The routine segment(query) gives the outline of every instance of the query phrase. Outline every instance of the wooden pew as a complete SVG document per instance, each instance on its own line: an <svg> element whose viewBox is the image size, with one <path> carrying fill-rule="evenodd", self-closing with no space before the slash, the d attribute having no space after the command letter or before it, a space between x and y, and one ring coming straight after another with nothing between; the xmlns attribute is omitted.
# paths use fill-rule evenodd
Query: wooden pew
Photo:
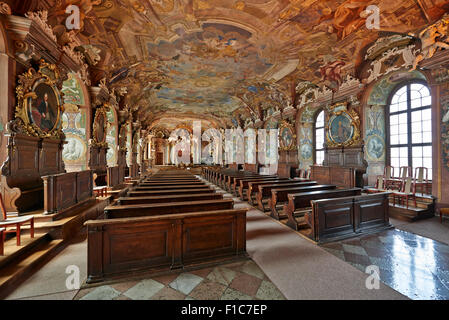
<svg viewBox="0 0 449 320"><path fill-rule="evenodd" d="M184 202L168 203L145 204L139 205L128 205L124 206L114 205L106 207L104 210L106 218L110 219L149 216L170 214L192 212L196 212L220 210L232 209L234 205L234 201L231 199L225 199L221 200L193 201Z"/></svg>
<svg viewBox="0 0 449 320"><path fill-rule="evenodd" d="M256 181L273 181L279 179L279 177L277 176L257 176L259 177L241 178L237 178L239 179L234 178L235 181L232 187L233 194L237 196L240 194L240 189L242 189L242 192L248 188L248 182L251 181L251 182Z"/></svg>
<svg viewBox="0 0 449 320"><path fill-rule="evenodd" d="M321 243L338 240L353 236L358 236L364 233L378 232L387 228L391 228L389 221L389 192L368 195L311 201L312 211L307 213L304 217L306 222L311 229L310 238L317 243Z"/></svg>
<svg viewBox="0 0 449 320"><path fill-rule="evenodd" d="M144 191L134 191L132 190L128 192L128 195L132 197L141 196L149 196L170 195L175 195L194 194L211 193L215 193L216 191L207 186L205 186L205 187L197 189L166 189L162 190Z"/></svg>
<svg viewBox="0 0 449 320"><path fill-rule="evenodd" d="M118 206L119 205L143 204L160 203L183 202L190 201L218 200L223 199L223 194L213 193L203 193L199 194L194 194L172 195L155 196L139 197L122 197L117 199Z"/></svg>
<svg viewBox="0 0 449 320"><path fill-rule="evenodd" d="M161 190L167 190L186 189L202 189L208 185L204 184L200 184L198 185L185 185L165 186L142 186L144 187L136 186L134 190L138 191L142 191Z"/></svg>
<svg viewBox="0 0 449 320"><path fill-rule="evenodd" d="M142 183L137 186L141 187L145 187L160 186L180 185L205 185L205 182L199 180L197 181L191 181L185 182L181 181L167 182L160 182Z"/></svg>
<svg viewBox="0 0 449 320"><path fill-rule="evenodd" d="M287 216L283 215L278 211L278 206L282 206L283 204L288 202L288 195L297 193L306 192L326 190L335 190L337 186L333 185L322 185L314 184L316 185L304 186L296 186L292 188L289 187L285 188L286 187L276 188L271 190L271 197L268 201L268 205L271 211L271 217L272 217L278 220Z"/></svg>
<svg viewBox="0 0 449 320"><path fill-rule="evenodd" d="M253 178L260 177L260 175L252 173L243 173L245 174L231 175L225 175L225 179L224 186L225 190L232 193L234 181L236 180L248 178Z"/></svg>
<svg viewBox="0 0 449 320"><path fill-rule="evenodd" d="M248 189L247 194L249 200L252 205L256 204L261 211L265 212L271 210L265 207L265 202L264 204L265 198L268 201L272 194L271 191L274 189L282 189L299 188L318 185L316 181L300 182L292 181L290 180L285 182L278 182L273 184L269 183L257 184L251 183ZM255 193L255 202L252 198L253 193Z"/></svg>
<svg viewBox="0 0 449 320"><path fill-rule="evenodd" d="M129 277L138 272L159 272L188 267L192 265L198 266L204 264L229 262L246 256L246 209L227 210L133 218L102 220L93 220L85 222L88 230L88 283L100 282L106 279L121 276Z"/></svg>
<svg viewBox="0 0 449 320"><path fill-rule="evenodd" d="M299 223L295 218L295 214L297 214L297 211L307 209L311 207L311 201L316 200L338 198L349 197L361 195L361 188L352 188L350 189L324 190L317 191L313 191L297 193L288 195L288 204L284 205L284 213L287 214L288 219L287 224L290 227L295 230L299 230L304 223Z"/></svg>
<svg viewBox="0 0 449 320"><path fill-rule="evenodd" d="M278 178L276 179L263 181L265 180L257 181L249 181L247 187L242 190L242 195L239 188L239 192L240 198L242 200L247 200L251 205L255 205L255 203L253 199L253 197L257 192L259 184L260 185L268 185L277 184L281 185L285 184L289 184L293 183L293 180L288 178Z"/></svg>

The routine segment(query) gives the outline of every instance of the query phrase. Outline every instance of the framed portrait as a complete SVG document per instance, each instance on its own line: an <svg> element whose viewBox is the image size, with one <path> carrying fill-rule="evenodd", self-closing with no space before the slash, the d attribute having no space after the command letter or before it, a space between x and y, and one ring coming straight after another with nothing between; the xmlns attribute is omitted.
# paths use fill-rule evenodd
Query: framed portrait
<svg viewBox="0 0 449 320"><path fill-rule="evenodd" d="M106 106L102 106L96 110L94 121L93 130L93 140L95 145L98 146L103 147L107 147L106 135L107 125L107 121Z"/></svg>
<svg viewBox="0 0 449 320"><path fill-rule="evenodd" d="M286 121L283 121L280 126L279 133L279 141L281 150L294 150L295 148L296 136L294 133L294 129L293 125L292 125Z"/></svg>
<svg viewBox="0 0 449 320"><path fill-rule="evenodd" d="M55 138L64 138L65 136L62 131L62 122L61 120L63 109L62 97L58 88L62 85L62 80L59 76L56 66L49 64L41 60L39 71L36 71L32 68L19 77L19 85L16 89L18 97L18 104L16 108L16 119L21 120L20 126L28 135L44 138L50 137Z"/></svg>
<svg viewBox="0 0 449 320"><path fill-rule="evenodd" d="M329 114L329 119L326 126L327 147L344 147L362 144L360 133L360 121L359 116L356 111L352 110L348 111L346 103L341 103L330 107Z"/></svg>
<svg viewBox="0 0 449 320"><path fill-rule="evenodd" d="M33 90L35 95L28 97L27 106L31 124L32 122L44 132L51 132L58 124L60 116L60 101L57 93L54 88L44 81L35 83L37 84Z"/></svg>

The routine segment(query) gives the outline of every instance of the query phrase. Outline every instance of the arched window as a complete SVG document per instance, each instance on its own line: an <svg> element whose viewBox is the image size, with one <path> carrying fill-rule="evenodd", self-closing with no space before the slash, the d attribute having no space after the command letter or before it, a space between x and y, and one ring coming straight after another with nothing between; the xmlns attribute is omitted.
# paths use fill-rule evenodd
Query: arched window
<svg viewBox="0 0 449 320"><path fill-rule="evenodd" d="M325 116L324 111L321 111L318 115L315 122L315 163L321 166L324 160L325 151L324 147L325 137Z"/></svg>
<svg viewBox="0 0 449 320"><path fill-rule="evenodd" d="M424 167L428 168L429 180L432 176L432 123L431 108L432 100L430 91L426 85L422 83L411 83L401 87L393 93L389 107L387 110L389 123L388 130L389 164L394 167L409 166L413 168L420 167Z"/></svg>
<svg viewBox="0 0 449 320"><path fill-rule="evenodd" d="M108 144L107 159L108 166L112 167L117 164L117 156L118 134L118 125L116 113L115 108L114 110L112 106L107 113L108 123L107 135L106 140Z"/></svg>

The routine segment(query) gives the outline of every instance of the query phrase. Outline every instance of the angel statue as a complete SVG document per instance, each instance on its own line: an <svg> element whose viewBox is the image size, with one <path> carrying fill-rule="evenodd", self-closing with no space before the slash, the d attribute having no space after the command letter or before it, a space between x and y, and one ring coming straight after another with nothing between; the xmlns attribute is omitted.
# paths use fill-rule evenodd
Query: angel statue
<svg viewBox="0 0 449 320"><path fill-rule="evenodd" d="M415 70L420 62L433 56L439 48L442 49L449 49L449 43L447 38L448 34L449 16L447 13L443 18L434 24L426 28L419 33L418 37L420 38L422 46L421 51L416 57L411 71ZM417 36L413 34L409 35Z"/></svg>

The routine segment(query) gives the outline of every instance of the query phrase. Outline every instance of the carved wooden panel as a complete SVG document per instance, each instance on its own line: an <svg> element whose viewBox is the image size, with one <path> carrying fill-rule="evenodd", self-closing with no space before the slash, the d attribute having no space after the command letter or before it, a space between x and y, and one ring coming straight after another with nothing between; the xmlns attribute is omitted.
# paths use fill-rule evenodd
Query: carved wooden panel
<svg viewBox="0 0 449 320"><path fill-rule="evenodd" d="M79 203L86 201L92 197L93 189L92 173L89 169L88 171L68 173L46 176L42 177L44 184L44 207L45 213L54 213L61 212Z"/></svg>
<svg viewBox="0 0 449 320"><path fill-rule="evenodd" d="M153 271L168 270L174 267L184 267L195 261L209 263L218 258L230 258L245 254L246 246L246 209L215 212L193 213L153 217L87 221L88 233L88 283L103 281L105 278L122 274L128 276L137 271Z"/></svg>

